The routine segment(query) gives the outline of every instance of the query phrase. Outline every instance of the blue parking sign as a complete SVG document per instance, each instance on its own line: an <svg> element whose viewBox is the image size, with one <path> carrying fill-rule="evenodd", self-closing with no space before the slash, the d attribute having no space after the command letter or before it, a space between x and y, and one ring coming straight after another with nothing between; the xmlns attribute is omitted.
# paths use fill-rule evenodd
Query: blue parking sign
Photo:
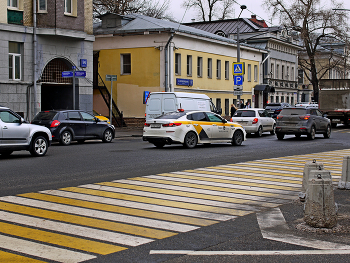
<svg viewBox="0 0 350 263"><path fill-rule="evenodd" d="M234 75L234 85L239 86L243 85L243 76L241 75Z"/></svg>

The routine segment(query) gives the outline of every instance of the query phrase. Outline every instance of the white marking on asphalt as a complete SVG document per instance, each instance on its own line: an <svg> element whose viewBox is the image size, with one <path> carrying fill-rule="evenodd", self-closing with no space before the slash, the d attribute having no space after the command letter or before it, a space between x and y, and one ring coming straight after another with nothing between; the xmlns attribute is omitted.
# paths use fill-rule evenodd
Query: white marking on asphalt
<svg viewBox="0 0 350 263"><path fill-rule="evenodd" d="M147 210L180 215L195 217L215 220L224 221L236 218L236 216L225 215L208 212L197 211L193 210L163 206L136 202L130 201L125 201L117 199L96 196L84 194L63 191L57 190L49 190L45 191L41 191L41 193L49 194L58 196L71 198L101 203L107 204L116 205L138 209Z"/></svg>
<svg viewBox="0 0 350 263"><path fill-rule="evenodd" d="M136 246L154 241L153 239L144 238L111 232L103 230L96 229L74 225L58 222L53 221L45 219L36 218L29 216L25 216L8 212L0 211L0 219L6 221L35 227L45 229L56 231L79 236L110 242L115 243L121 244L129 246Z"/></svg>
<svg viewBox="0 0 350 263"><path fill-rule="evenodd" d="M29 241L11 237L0 234L0 248L6 249L33 256L55 261L66 263L76 263L96 258L96 256L91 255L60 248L55 247Z"/></svg>
<svg viewBox="0 0 350 263"><path fill-rule="evenodd" d="M200 228L193 226L163 221L131 216L109 212L105 212L100 210L88 209L66 205L64 205L31 199L14 196L8 196L4 197L0 197L0 200L19 204L57 211L85 216L103 219L107 220L127 223L161 229L174 231L181 232L185 232L194 230Z"/></svg>
<svg viewBox="0 0 350 263"><path fill-rule="evenodd" d="M279 208L274 208L265 212L257 213L257 218L258 222L263 238L300 246L315 248L315 249L332 250L342 249L343 250L350 250L350 246L342 244L329 242L325 241L298 236L291 234L286 222Z"/></svg>
<svg viewBox="0 0 350 263"><path fill-rule="evenodd" d="M256 171L273 172L283 174L289 174L298 175L302 175L302 170L301 172L289 171L275 169L261 168L249 167L239 166L239 164L235 165L225 165L224 167L237 169L244 170L248 170L252 175L252 171ZM200 168L197 170L201 170L206 169L208 168ZM236 172L238 171L233 171ZM283 177L284 179L284 176Z"/></svg>

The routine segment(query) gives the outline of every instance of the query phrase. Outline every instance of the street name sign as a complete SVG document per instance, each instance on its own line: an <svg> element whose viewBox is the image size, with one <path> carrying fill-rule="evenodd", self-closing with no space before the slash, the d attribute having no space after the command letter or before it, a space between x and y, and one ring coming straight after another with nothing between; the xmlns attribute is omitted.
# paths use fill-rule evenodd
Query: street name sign
<svg viewBox="0 0 350 263"><path fill-rule="evenodd" d="M63 71L62 74L63 79L64 78L73 77L73 71Z"/></svg>
<svg viewBox="0 0 350 263"><path fill-rule="evenodd" d="M106 81L117 81L117 75L106 75Z"/></svg>

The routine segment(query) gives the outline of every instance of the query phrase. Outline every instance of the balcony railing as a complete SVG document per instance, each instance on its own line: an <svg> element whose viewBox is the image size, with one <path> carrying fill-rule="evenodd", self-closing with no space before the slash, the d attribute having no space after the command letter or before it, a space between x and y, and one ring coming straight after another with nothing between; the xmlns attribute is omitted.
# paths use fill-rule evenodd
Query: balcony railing
<svg viewBox="0 0 350 263"><path fill-rule="evenodd" d="M7 10L8 24L14 24L23 25L23 11L15 10Z"/></svg>

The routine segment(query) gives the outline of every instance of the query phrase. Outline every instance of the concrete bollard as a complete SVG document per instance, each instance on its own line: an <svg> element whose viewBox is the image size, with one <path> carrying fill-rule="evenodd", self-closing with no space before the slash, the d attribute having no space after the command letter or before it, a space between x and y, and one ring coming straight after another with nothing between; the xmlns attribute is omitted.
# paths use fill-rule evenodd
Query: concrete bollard
<svg viewBox="0 0 350 263"><path fill-rule="evenodd" d="M318 172L317 177L309 180L308 188L306 194L306 198L304 214L304 221L309 225L313 227L322 228L333 228L337 223L336 204L335 206L333 187L331 179L322 178L322 174Z"/></svg>
<svg viewBox="0 0 350 263"><path fill-rule="evenodd" d="M342 171L342 175L341 178L338 183L338 189L344 189L349 190L350 188L350 156L345 156L343 159Z"/></svg>
<svg viewBox="0 0 350 263"><path fill-rule="evenodd" d="M318 162L314 159L313 161L307 161L304 167L303 176L302 189L300 193L299 192L299 197L300 201L304 202L305 201L307 186L308 188L308 183L310 179L314 178L314 176L311 176L310 173L311 170L323 170L324 168L324 167L323 163Z"/></svg>

